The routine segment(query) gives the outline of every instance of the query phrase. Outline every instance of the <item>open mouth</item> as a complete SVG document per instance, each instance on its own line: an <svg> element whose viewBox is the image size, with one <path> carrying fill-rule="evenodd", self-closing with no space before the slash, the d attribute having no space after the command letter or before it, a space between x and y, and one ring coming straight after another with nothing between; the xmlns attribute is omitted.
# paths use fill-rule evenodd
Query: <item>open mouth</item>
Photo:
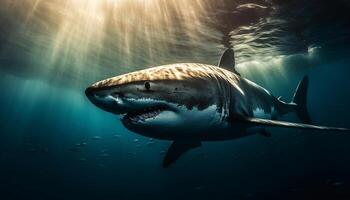
<svg viewBox="0 0 350 200"><path fill-rule="evenodd" d="M153 107L149 107L142 109L134 111L128 112L123 116L122 121L122 122L127 124L132 123L143 122L147 120L148 119L154 118L160 114L162 112L166 110L166 108L161 106L155 106Z"/></svg>

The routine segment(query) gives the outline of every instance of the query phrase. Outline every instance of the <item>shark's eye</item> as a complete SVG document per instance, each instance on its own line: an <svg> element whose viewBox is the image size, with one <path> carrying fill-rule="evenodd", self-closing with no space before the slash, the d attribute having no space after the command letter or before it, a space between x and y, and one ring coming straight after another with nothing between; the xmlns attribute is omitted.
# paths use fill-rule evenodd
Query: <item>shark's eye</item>
<svg viewBox="0 0 350 200"><path fill-rule="evenodd" d="M150 90L150 84L147 80L144 84L146 90Z"/></svg>

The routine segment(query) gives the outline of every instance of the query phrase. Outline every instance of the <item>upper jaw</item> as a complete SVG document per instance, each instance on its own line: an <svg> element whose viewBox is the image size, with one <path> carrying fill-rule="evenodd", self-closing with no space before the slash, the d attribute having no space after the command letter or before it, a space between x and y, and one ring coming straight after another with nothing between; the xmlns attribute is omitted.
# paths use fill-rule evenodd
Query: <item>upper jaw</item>
<svg viewBox="0 0 350 200"><path fill-rule="evenodd" d="M129 110L126 111L123 116L121 120L123 124L127 126L128 125L140 123L144 123L150 120L157 118L158 116L159 115L165 111L177 112L177 106L161 101L146 99L135 100L135 99L132 101L128 101L129 104L132 105Z"/></svg>

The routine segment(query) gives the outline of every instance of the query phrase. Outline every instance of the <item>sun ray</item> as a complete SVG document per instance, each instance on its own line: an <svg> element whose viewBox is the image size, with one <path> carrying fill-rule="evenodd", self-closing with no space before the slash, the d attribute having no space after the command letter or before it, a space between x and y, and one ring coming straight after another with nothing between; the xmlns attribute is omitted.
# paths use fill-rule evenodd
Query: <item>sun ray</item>
<svg viewBox="0 0 350 200"><path fill-rule="evenodd" d="M205 1L171 0L45 0L29 0L24 3L20 1L6 1L0 4L9 5L13 12L24 13L23 17L16 18L24 25L22 31L13 36L12 41L21 44L27 45L31 60L38 64L38 72L45 72L44 77L67 76L75 77L74 81L78 82L81 77L95 79L111 73L116 74L130 71L130 67L134 69L140 69L148 66L180 61L181 57L193 57L195 62L198 57L193 49L207 47L211 43L207 41L219 40L220 36L217 31L210 29L202 16L208 12L208 6ZM25 41L31 41L30 45Z"/></svg>

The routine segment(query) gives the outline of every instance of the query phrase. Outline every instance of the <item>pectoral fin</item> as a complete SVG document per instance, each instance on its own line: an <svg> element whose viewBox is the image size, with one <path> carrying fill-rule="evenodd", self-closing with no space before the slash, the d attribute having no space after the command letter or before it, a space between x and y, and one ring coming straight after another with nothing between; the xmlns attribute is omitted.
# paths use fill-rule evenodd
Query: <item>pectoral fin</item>
<svg viewBox="0 0 350 200"><path fill-rule="evenodd" d="M319 126L306 124L289 122L273 120L264 119L245 117L240 117L235 119L238 120L244 123L248 123L252 125L258 126L269 127L283 127L287 128L304 129L314 130L327 131L343 131L350 132L350 129L344 128L335 127Z"/></svg>
<svg viewBox="0 0 350 200"><path fill-rule="evenodd" d="M163 163L163 167L165 167L165 168L169 166L173 163L183 154L189 150L193 148L195 148L201 146L201 142L198 140L177 140L179 141L174 141L170 146L164 158Z"/></svg>

